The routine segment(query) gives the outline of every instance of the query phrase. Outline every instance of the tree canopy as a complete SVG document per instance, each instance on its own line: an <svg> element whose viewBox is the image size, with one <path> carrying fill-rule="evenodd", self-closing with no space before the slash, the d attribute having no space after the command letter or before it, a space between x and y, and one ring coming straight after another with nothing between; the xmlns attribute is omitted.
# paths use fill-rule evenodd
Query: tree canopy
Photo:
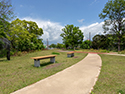
<svg viewBox="0 0 125 94"><path fill-rule="evenodd" d="M112 34L115 34L117 39L118 47L118 51L120 51L121 41L121 37L122 39L123 34L125 34L125 0L109 0L106 4L104 8L103 9L102 13L99 14L100 19L105 19L105 25L104 23L103 27L106 33L107 32L108 32Z"/></svg>
<svg viewBox="0 0 125 94"><path fill-rule="evenodd" d="M80 28L73 25L66 25L68 26L64 26L66 27L62 29L63 33L59 36L63 37L63 43L65 44L66 48L70 47L70 48L74 49L73 48L78 46L78 45L82 43L84 37L82 31L79 29Z"/></svg>
<svg viewBox="0 0 125 94"><path fill-rule="evenodd" d="M8 21L12 19L14 17L13 13L14 14L12 9L11 0L0 0L0 37L6 37L6 33L4 31L8 30L8 25L9 25Z"/></svg>
<svg viewBox="0 0 125 94"><path fill-rule="evenodd" d="M108 38L104 35L96 35L93 37L92 46L94 49L100 49L101 48L102 49L106 49L108 46L109 42Z"/></svg>
<svg viewBox="0 0 125 94"><path fill-rule="evenodd" d="M80 48L85 49L90 49L92 45L92 42L90 40L86 40L83 42L82 43L80 46Z"/></svg>
<svg viewBox="0 0 125 94"><path fill-rule="evenodd" d="M43 32L42 28L37 27L39 26L34 22L30 21L21 20L17 18L17 19L11 22L10 30L6 32L8 36L7 37L10 41L13 48L15 49L15 48L19 50L24 51L24 50L26 51L35 49L40 48L42 48L38 46L42 45L42 39L39 39L37 38L43 34Z"/></svg>

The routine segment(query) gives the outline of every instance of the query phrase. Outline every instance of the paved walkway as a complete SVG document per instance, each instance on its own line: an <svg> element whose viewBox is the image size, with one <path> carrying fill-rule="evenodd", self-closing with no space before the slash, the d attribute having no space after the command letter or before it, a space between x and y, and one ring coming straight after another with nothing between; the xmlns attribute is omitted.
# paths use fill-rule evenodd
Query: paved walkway
<svg viewBox="0 0 125 94"><path fill-rule="evenodd" d="M56 74L42 80L32 85L26 87L17 91L12 93L13 94L89 94L97 79L98 74L99 76L100 69L102 62L100 56L96 54L88 54L85 58L76 64L60 72L56 73Z"/></svg>

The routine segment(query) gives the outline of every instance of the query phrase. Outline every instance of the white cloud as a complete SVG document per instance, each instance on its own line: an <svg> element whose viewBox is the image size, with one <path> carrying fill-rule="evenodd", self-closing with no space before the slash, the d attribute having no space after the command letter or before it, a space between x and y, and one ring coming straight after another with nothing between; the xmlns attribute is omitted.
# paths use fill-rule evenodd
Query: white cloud
<svg viewBox="0 0 125 94"><path fill-rule="evenodd" d="M84 34L84 40L90 39L89 38L89 31L91 34L91 41L93 37L97 34L104 34L103 31L102 24L103 26L104 22L98 23L99 22L95 23L94 23L88 26L84 26L80 27L80 28Z"/></svg>
<svg viewBox="0 0 125 94"><path fill-rule="evenodd" d="M92 5L98 1L96 0L95 0L89 5Z"/></svg>
<svg viewBox="0 0 125 94"><path fill-rule="evenodd" d="M80 23L81 23L85 20L83 19L79 20L76 20Z"/></svg>
<svg viewBox="0 0 125 94"><path fill-rule="evenodd" d="M28 21L32 21L36 22L39 27L43 29L43 33L45 33L40 37L42 38L44 43L46 43L47 38L49 40L49 44L54 43L62 43L62 37L61 39L60 35L62 32L62 30L60 29L65 28L59 24L61 23L54 22L48 21L50 20L47 21L39 19L35 19L28 17L24 17L26 18L22 18L21 20L25 20L24 19Z"/></svg>
<svg viewBox="0 0 125 94"><path fill-rule="evenodd" d="M20 5L20 7L23 7L23 5Z"/></svg>
<svg viewBox="0 0 125 94"><path fill-rule="evenodd" d="M49 44L53 43L57 44L55 43L62 43L62 37L59 35L63 32L62 31L61 29L65 27L59 24L61 23L53 22L49 21L49 20L47 21L39 19L35 19L28 17L26 17L20 20L24 20L24 19L28 21L32 21L36 22L39 27L42 28L44 33L41 37L42 38L44 43L46 43L47 38L49 40ZM94 23L90 25L86 26L81 26L80 29L80 31L81 29L84 35L84 40L90 39L89 38L89 32L91 32L91 40L92 38L92 37L96 35L97 34L103 34L103 30L102 26L104 22L98 23L99 22L95 23Z"/></svg>

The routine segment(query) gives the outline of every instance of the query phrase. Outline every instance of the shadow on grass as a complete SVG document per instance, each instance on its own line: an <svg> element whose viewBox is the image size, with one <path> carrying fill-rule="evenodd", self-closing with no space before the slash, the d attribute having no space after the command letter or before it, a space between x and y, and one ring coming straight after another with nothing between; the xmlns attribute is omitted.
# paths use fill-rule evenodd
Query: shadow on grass
<svg viewBox="0 0 125 94"><path fill-rule="evenodd" d="M42 66L40 67L46 66L54 63L50 62L45 62L39 65Z"/></svg>
<svg viewBox="0 0 125 94"><path fill-rule="evenodd" d="M47 65L55 64L52 62L41 62L40 65L40 67L49 66ZM56 61L55 61L55 63L59 63ZM36 67L34 65L31 66Z"/></svg>
<svg viewBox="0 0 125 94"><path fill-rule="evenodd" d="M0 62L7 61L9 60L6 59L0 59Z"/></svg>

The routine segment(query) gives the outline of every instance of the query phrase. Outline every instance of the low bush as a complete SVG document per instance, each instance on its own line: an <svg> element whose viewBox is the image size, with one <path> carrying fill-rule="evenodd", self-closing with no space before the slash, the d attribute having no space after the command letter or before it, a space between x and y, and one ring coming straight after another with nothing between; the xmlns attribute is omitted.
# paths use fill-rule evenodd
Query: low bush
<svg viewBox="0 0 125 94"><path fill-rule="evenodd" d="M52 54L60 55L60 54L56 52L52 52Z"/></svg>

